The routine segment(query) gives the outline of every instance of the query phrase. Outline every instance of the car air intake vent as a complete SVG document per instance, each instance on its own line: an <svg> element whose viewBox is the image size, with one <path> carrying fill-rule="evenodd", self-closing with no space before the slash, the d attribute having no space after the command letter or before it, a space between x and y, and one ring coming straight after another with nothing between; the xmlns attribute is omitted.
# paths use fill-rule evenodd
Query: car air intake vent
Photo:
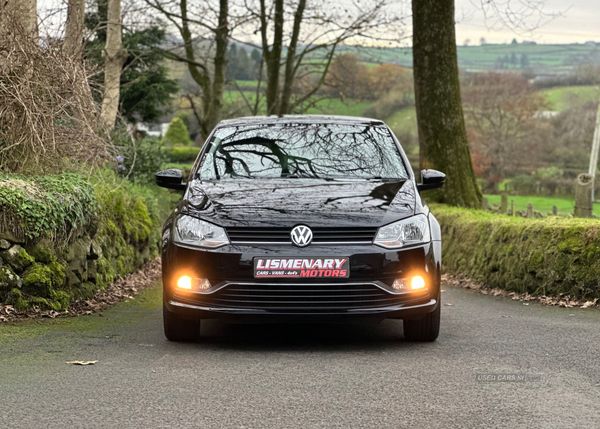
<svg viewBox="0 0 600 429"><path fill-rule="evenodd" d="M280 313L335 312L362 309L374 309L403 304L416 298L414 297L393 295L372 284L366 283L313 283L232 283L227 286L211 294L194 297L176 295L179 301L195 305L199 304L215 308L242 309L261 310Z"/></svg>
<svg viewBox="0 0 600 429"><path fill-rule="evenodd" d="M371 244L377 231L377 227L311 227L313 234L312 244ZM291 244L291 237L290 239L291 228L276 228L260 227L256 228L246 227L230 227L225 230L233 244Z"/></svg>

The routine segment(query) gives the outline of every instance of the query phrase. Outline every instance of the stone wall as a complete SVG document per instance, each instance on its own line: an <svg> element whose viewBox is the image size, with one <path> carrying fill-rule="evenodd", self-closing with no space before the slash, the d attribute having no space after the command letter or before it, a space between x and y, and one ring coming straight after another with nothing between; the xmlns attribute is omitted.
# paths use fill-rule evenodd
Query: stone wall
<svg viewBox="0 0 600 429"><path fill-rule="evenodd" d="M0 240L0 301L14 306L20 310L37 305L42 309L50 309L59 310L67 307L71 300L89 298L98 290L113 282L117 275L123 275L147 262L157 254L157 245L149 240L132 246L127 246L126 252L121 252L117 248L104 252L102 244L111 245L111 241L97 234L93 236L86 233L71 239L66 249L61 252L56 250L53 243L48 239L26 242L4 234ZM118 263L126 257L121 253L125 253L132 259L127 268Z"/></svg>
<svg viewBox="0 0 600 429"><path fill-rule="evenodd" d="M71 300L86 299L113 282L117 276L126 276L159 254L160 230L164 219L170 210L171 202L167 191L152 187L136 185L118 180L109 175L93 185L81 177L70 178L76 185L68 188L61 176L53 177L53 188L60 191L39 191L40 185L47 176L29 181L12 179L0 180L0 301L14 306L19 310L35 307L58 310L66 308ZM70 216L73 209L78 209L79 216ZM44 222L51 226L45 230L40 229ZM45 222L44 212L50 218L52 222ZM61 211L66 214L61 221Z"/></svg>

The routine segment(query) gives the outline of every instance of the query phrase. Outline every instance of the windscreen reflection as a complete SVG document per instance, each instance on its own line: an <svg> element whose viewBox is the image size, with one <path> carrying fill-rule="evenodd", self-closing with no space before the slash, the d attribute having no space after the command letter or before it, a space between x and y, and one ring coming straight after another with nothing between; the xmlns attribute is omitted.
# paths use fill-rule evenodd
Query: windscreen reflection
<svg viewBox="0 0 600 429"><path fill-rule="evenodd" d="M383 126L332 124L278 124L263 126L248 126L228 127L217 130L200 167L200 178L204 180L213 180L243 178L307 178L404 179L408 176L401 157L389 130Z"/></svg>

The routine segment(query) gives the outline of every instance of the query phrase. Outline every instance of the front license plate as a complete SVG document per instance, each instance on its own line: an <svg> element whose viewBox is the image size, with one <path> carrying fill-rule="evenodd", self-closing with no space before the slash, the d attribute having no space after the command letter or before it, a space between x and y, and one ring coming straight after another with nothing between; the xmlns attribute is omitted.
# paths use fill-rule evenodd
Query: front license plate
<svg viewBox="0 0 600 429"><path fill-rule="evenodd" d="M254 257L254 278L349 278L349 257L329 258L320 257L316 258L308 258L282 257L278 258L262 257Z"/></svg>

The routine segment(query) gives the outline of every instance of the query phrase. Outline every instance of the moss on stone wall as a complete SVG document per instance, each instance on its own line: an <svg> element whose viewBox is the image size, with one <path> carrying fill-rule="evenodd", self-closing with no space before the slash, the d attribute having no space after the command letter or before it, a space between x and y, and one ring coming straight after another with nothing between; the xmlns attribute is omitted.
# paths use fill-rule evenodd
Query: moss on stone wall
<svg viewBox="0 0 600 429"><path fill-rule="evenodd" d="M0 251L0 300L14 305L19 309L37 306L43 309L61 310L73 299L86 299L113 282L117 275L124 276L136 270L146 262L158 255L161 225L170 210L168 191L153 187L138 186L117 177L111 170L97 172L92 179L72 174L24 180L10 177L0 180L0 202L3 197L11 201L11 205L4 205L0 213L0 236L10 247ZM77 209L77 214L60 221L58 214L66 202ZM51 222L42 221L44 214L52 213ZM58 195L58 206L53 203Z"/></svg>
<svg viewBox="0 0 600 429"><path fill-rule="evenodd" d="M526 292L536 295L552 295L567 294L577 298L600 298L600 221L593 219L580 219L556 217L548 217L544 219L528 219L432 204L432 211L441 224L443 239L443 265L447 272L470 276L490 287L499 288L522 293Z"/></svg>

